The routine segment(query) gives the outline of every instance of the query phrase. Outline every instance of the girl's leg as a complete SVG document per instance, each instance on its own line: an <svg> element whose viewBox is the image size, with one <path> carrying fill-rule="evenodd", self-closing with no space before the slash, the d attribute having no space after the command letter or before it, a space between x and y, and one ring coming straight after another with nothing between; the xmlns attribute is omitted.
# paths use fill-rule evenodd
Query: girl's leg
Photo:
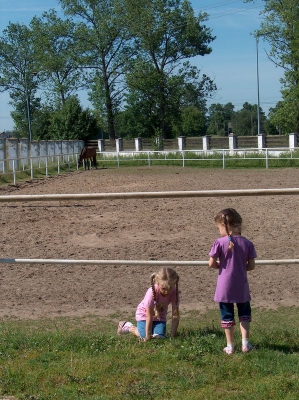
<svg viewBox="0 0 299 400"><path fill-rule="evenodd" d="M224 329L226 337L227 343L228 346L232 346L233 348L234 344L234 326L230 326L232 327L224 328Z"/></svg>
<svg viewBox="0 0 299 400"><path fill-rule="evenodd" d="M242 339L242 351L244 352L248 352L252 350L253 350L253 346L250 344L249 339L250 328L251 316L251 309L250 302L245 302L247 303L241 303L237 304L240 324L240 328Z"/></svg>
<svg viewBox="0 0 299 400"><path fill-rule="evenodd" d="M145 339L146 335L145 328L146 330L146 321L144 320L142 321L137 321L137 327L131 327L130 332L131 333L138 337L142 339Z"/></svg>
<svg viewBox="0 0 299 400"><path fill-rule="evenodd" d="M242 339L242 341L245 340L249 340L250 323L249 321L240 321L240 327Z"/></svg>
<svg viewBox="0 0 299 400"><path fill-rule="evenodd" d="M165 338L166 334L166 322L162 321L154 321L153 324L153 333L152 337L155 338Z"/></svg>
<svg viewBox="0 0 299 400"><path fill-rule="evenodd" d="M141 338L140 334L137 327L133 325L132 325L129 330L130 333L140 338Z"/></svg>
<svg viewBox="0 0 299 400"><path fill-rule="evenodd" d="M228 354L233 354L234 352L234 327L235 323L234 316L234 304L232 303L224 303L220 302L219 305L221 316L221 327L224 328L227 342L227 346L222 350Z"/></svg>

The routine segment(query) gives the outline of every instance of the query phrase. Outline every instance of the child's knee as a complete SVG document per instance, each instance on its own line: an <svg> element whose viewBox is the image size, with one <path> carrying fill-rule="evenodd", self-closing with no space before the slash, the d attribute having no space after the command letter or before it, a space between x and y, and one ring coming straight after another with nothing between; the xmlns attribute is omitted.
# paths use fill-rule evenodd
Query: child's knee
<svg viewBox="0 0 299 400"><path fill-rule="evenodd" d="M231 328L232 327L236 325L235 320L227 321L222 320L221 323L221 327L225 329Z"/></svg>
<svg viewBox="0 0 299 400"><path fill-rule="evenodd" d="M247 315L243 316L239 316L239 321L240 323L245 322L251 322L252 319L250 315Z"/></svg>

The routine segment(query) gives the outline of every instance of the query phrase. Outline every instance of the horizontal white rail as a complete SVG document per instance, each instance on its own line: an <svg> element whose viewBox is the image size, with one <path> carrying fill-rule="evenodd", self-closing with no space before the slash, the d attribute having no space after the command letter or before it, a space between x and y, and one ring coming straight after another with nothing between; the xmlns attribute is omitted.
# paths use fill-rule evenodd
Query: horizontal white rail
<svg viewBox="0 0 299 400"><path fill-rule="evenodd" d="M157 192L131 192L109 193L74 194L55 194L33 195L12 195L0 196L0 202L9 202L44 201L85 200L102 200L125 199L135 199L158 198L172 198L195 197L227 197L248 196L252 196L299 195L299 188L284 188L276 189L254 189L232 190L215 190L193 191L179 191Z"/></svg>
<svg viewBox="0 0 299 400"><path fill-rule="evenodd" d="M208 266L208 261L175 261L153 260L149 261L147 260L84 260L62 259L28 259L6 258L0 258L0 263L13 264L74 264L97 265L123 265L132 266L136 265L141 266L148 266L146 265L155 266ZM271 265L294 264L299 264L299 259L281 259L279 260L256 260L256 265Z"/></svg>

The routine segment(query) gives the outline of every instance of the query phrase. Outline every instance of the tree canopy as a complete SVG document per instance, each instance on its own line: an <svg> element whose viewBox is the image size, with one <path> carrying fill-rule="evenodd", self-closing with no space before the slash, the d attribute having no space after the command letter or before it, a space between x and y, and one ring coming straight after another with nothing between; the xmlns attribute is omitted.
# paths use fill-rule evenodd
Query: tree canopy
<svg viewBox="0 0 299 400"><path fill-rule="evenodd" d="M277 66L284 69L284 76L281 80L283 101L272 115L272 120L285 132L299 132L299 4L298 0L263 0L264 6L262 13L263 18L260 29L255 32L256 37L261 37L270 44L271 50L268 56ZM255 0L244 0L250 2Z"/></svg>

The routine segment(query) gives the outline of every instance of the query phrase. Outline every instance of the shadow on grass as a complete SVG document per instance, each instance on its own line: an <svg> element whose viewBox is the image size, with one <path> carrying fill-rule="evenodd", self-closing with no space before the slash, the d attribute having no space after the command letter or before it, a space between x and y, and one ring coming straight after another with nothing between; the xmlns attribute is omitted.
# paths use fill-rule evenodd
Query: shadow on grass
<svg viewBox="0 0 299 400"><path fill-rule="evenodd" d="M261 344L258 346L256 346L257 350L262 349L267 350L265 349L269 350L281 352L285 354L290 354L299 353L299 346L295 344L293 345L286 345L270 344L266 343L268 344Z"/></svg>

